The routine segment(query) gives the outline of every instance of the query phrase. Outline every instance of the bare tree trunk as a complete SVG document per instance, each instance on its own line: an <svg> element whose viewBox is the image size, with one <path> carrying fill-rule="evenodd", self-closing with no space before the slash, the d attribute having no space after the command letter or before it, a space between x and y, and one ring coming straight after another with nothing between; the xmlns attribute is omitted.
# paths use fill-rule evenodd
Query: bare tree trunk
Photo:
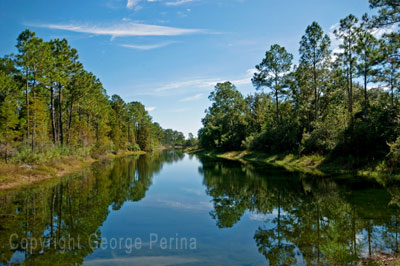
<svg viewBox="0 0 400 266"><path fill-rule="evenodd" d="M130 121L128 121L128 143L131 144L130 129Z"/></svg>
<svg viewBox="0 0 400 266"><path fill-rule="evenodd" d="M277 80L278 78L278 74L275 74L275 92L276 108L276 126L280 125L279 124L279 101L278 88L279 90L278 86L278 82Z"/></svg>
<svg viewBox="0 0 400 266"><path fill-rule="evenodd" d="M34 143L36 131L36 109L35 111L36 103L36 91L35 93L36 85L36 78L34 74L34 82L32 90L33 100L33 106L34 110L32 122L33 122L32 127L31 147L32 151L34 150L35 143Z"/></svg>
<svg viewBox="0 0 400 266"><path fill-rule="evenodd" d="M68 126L67 139L67 144L71 143L70 142L70 134L72 123L72 119L73 105L73 101L71 98L70 107L68 122Z"/></svg>
<svg viewBox="0 0 400 266"><path fill-rule="evenodd" d="M352 61L352 57L350 53L350 61L349 78L349 107L350 121L350 125L353 126L353 97L352 92L353 94L352 73L352 68L353 66Z"/></svg>
<svg viewBox="0 0 400 266"><path fill-rule="evenodd" d="M59 126L60 142L62 146L64 143L63 129L62 112L62 86L60 83L58 86L58 92L59 110Z"/></svg>
<svg viewBox="0 0 400 266"><path fill-rule="evenodd" d="M26 67L26 98L27 117L27 141L29 138L30 131L30 127L29 110L29 87L28 72L28 68Z"/></svg>
<svg viewBox="0 0 400 266"><path fill-rule="evenodd" d="M55 88L51 87L51 119L52 129L53 143L56 144L56 130L55 119L54 102L54 89Z"/></svg>
<svg viewBox="0 0 400 266"><path fill-rule="evenodd" d="M275 94L276 106L276 124L278 127L279 123L279 103L278 94L278 90L275 90Z"/></svg>
<svg viewBox="0 0 400 266"><path fill-rule="evenodd" d="M394 88L393 81L392 77L390 82L391 96L391 105L393 109L394 107Z"/></svg>
<svg viewBox="0 0 400 266"><path fill-rule="evenodd" d="M315 57L315 50L314 52L313 69L313 76L314 88L315 106L315 120L319 119L318 118L318 97L317 80L316 66Z"/></svg>
<svg viewBox="0 0 400 266"><path fill-rule="evenodd" d="M366 65L365 63L364 72L364 119L366 122L367 118L368 101L367 86L367 70Z"/></svg>

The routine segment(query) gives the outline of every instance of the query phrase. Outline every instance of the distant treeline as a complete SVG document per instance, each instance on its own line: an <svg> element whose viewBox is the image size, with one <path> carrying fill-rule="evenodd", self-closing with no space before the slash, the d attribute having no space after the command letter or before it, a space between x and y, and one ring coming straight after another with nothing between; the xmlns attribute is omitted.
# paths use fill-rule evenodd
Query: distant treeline
<svg viewBox="0 0 400 266"><path fill-rule="evenodd" d="M334 157L347 157L355 165L384 158L393 166L400 163L400 113L399 102L400 74L400 2L388 0L369 0L370 6L378 12L372 16L365 14L359 19L352 14L341 20L334 32L335 37L340 43L339 49L332 51L330 38L315 21L308 27L300 41L299 53L300 57L299 64L292 66L293 56L278 44L272 45L259 65L252 81L257 93L244 97L231 82L219 83L209 97L212 103L202 121L203 127L199 132L200 145L207 149L228 150L251 149L276 154L285 153L330 155Z"/></svg>
<svg viewBox="0 0 400 266"><path fill-rule="evenodd" d="M159 145L182 145L186 143L183 133L168 129L162 129L158 123L153 122L151 117L140 102L135 101L127 103L118 95L108 96L99 79L93 74L85 70L82 64L78 60L78 53L76 49L70 47L66 39L55 39L47 42L36 36L34 32L25 29L17 38L17 45L18 53L0 58L0 152L6 161L11 158L17 162L31 162L47 158L37 158L40 154L51 157L57 152L57 155L70 154L79 152L83 155L97 155L109 152L116 152L121 149L150 151Z"/></svg>

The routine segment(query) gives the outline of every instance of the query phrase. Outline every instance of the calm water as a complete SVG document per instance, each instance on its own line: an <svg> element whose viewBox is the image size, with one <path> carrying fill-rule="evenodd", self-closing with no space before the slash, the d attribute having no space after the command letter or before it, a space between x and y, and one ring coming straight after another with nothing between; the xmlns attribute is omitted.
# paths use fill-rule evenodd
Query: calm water
<svg viewBox="0 0 400 266"><path fill-rule="evenodd" d="M82 264L87 265L260 265L349 264L362 257L381 251L391 253L399 251L400 231L400 186L381 187L378 183L344 179L315 178L273 169L241 164L236 162L211 160L172 151L165 151L156 154L124 158L107 163L99 164L76 175L67 177L60 181L53 180L30 188L0 195L0 263L6 264L51 265L59 264L64 265Z"/></svg>

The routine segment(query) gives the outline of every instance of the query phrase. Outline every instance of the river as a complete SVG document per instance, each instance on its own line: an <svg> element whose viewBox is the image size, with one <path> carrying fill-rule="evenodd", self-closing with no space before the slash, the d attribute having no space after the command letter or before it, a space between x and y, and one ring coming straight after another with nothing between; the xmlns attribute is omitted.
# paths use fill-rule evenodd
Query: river
<svg viewBox="0 0 400 266"><path fill-rule="evenodd" d="M383 186L372 180L364 180L354 177L314 177L275 168L195 156L178 151L168 150L152 154L115 159L111 162L95 163L91 168L58 180L51 180L19 190L0 193L0 264L53 265L266 265L279 265L352 264L362 257L379 252L393 253L399 251L400 231L400 186L393 185Z"/></svg>

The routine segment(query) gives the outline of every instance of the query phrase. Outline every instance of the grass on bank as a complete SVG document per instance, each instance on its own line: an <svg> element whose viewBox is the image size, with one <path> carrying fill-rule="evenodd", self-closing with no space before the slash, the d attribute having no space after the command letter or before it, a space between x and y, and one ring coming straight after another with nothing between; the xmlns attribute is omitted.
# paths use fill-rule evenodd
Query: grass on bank
<svg viewBox="0 0 400 266"><path fill-rule="evenodd" d="M368 266L400 266L400 256L398 255L385 254L381 253L382 254L376 254L370 258L361 260L357 265Z"/></svg>
<svg viewBox="0 0 400 266"><path fill-rule="evenodd" d="M354 167L354 158L350 157L346 158L339 158L331 159L327 157L319 155L303 155L299 156L291 154L286 154L270 155L262 152L244 151L219 152L192 148L186 151L190 153L195 153L200 155L244 162L249 162L265 164L270 166L279 167L292 172L300 172L317 176L338 175L344 175L348 174L366 177L375 179L382 183L387 181L386 177L390 176L393 181L395 179L400 180L400 175L394 174L388 169L385 166L384 162L376 162L368 164L358 168Z"/></svg>
<svg viewBox="0 0 400 266"><path fill-rule="evenodd" d="M6 164L4 160L0 162L0 190L7 190L17 188L26 185L37 183L51 178L64 176L90 166L94 161L104 161L119 157L136 154L142 154L146 152L138 151L121 150L115 151L105 150L94 147L77 148L73 149L66 147L54 147L45 149L40 152L33 152L28 149L24 149L15 154Z"/></svg>

